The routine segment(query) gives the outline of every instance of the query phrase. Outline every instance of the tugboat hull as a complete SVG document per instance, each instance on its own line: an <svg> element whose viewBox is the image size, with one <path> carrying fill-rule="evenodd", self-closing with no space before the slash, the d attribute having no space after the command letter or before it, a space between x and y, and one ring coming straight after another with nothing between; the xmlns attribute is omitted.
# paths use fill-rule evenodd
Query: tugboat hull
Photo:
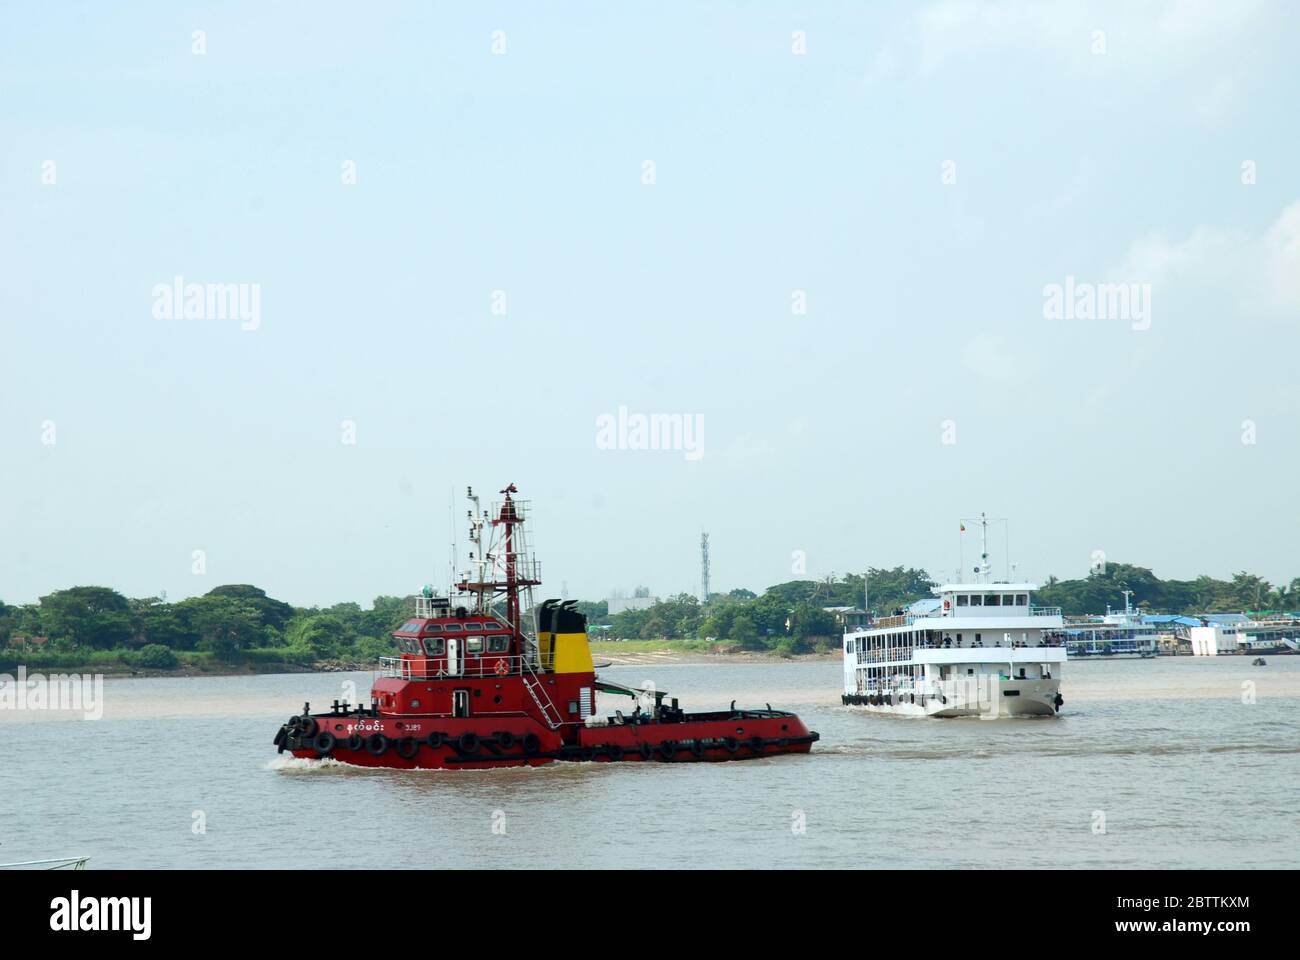
<svg viewBox="0 0 1300 960"><path fill-rule="evenodd" d="M403 769L482 769L515 766L537 766L557 761L598 762L717 762L793 753L808 753L820 735L810 731L795 714L779 711L740 711L685 715L679 720L617 723L579 728L576 742L567 743L555 732L527 717L515 717L510 725L474 720L453 720L443 717L393 719L329 713L295 717L282 726L274 741L279 749L302 759L329 759L358 766Z"/></svg>

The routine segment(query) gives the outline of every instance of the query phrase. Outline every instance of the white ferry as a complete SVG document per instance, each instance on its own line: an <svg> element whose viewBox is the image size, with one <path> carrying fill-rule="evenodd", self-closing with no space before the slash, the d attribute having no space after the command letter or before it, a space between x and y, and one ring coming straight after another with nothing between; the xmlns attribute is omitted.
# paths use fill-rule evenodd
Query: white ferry
<svg viewBox="0 0 1300 960"><path fill-rule="evenodd" d="M988 582L987 520L981 516L982 536L981 564L975 569L979 582L945 584L934 588L935 600L918 602L902 614L877 619L844 634L844 703L880 713L908 716L968 717L1052 716L1064 703L1058 688L1066 655L1061 608L1033 606L1034 583Z"/></svg>

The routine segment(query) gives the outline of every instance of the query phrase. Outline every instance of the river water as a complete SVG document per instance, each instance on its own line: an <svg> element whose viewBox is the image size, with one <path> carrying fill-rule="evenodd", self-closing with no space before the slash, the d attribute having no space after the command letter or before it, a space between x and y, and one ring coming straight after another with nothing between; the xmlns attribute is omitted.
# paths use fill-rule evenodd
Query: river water
<svg viewBox="0 0 1300 960"><path fill-rule="evenodd" d="M677 664L607 667L601 674L628 684L653 679L690 710L765 703L796 711L823 737L810 755L713 764L571 764L487 771L381 771L278 757L271 742L280 722L309 699L315 709L370 685L369 673L105 680L102 720L64 712L0 709L0 862L89 855L91 868L676 867L1196 867L1300 867L1300 656L1273 656L1260 668L1244 657L1069 662L1063 677L1064 708L1058 718L1002 720L902 719L872 716L839 705L839 662ZM627 703L607 697L602 713Z"/></svg>

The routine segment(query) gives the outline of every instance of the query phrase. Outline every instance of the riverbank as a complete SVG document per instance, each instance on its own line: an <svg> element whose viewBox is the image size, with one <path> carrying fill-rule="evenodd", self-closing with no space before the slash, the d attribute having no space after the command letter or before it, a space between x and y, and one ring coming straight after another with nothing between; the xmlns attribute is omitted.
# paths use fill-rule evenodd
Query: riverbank
<svg viewBox="0 0 1300 960"><path fill-rule="evenodd" d="M336 672L367 672L379 669L378 661L327 659L308 663L289 661L250 661L235 663L222 662L204 654L182 653L177 667L165 669L139 667L101 657L78 663L62 656L52 661L33 658L33 662L9 660L0 661L0 675L15 676L21 665L28 674L97 674L109 678L192 677L249 676L253 675ZM622 666L648 664L755 664L835 661L839 658L838 650L785 657L766 651L746 651L724 642L688 640L633 640L629 641L590 641L593 659L597 665Z"/></svg>

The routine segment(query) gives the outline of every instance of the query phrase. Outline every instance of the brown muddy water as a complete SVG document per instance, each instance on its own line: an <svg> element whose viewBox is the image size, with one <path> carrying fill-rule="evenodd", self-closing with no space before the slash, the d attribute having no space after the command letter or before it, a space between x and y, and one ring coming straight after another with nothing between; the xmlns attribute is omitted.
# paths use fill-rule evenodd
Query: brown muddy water
<svg viewBox="0 0 1300 960"><path fill-rule="evenodd" d="M1069 662L1063 683L1065 705L1059 718L1007 720L902 719L872 716L839 705L840 663L662 664L605 668L601 674L628 684L652 679L691 710L766 703L796 711L823 737L808 756L713 764L569 764L491 771L377 771L277 756L271 740L280 722L310 699L315 710L368 691L371 674L307 674L179 679L107 679L101 719L61 711L1 709L0 862L63 856L90 856L89 867L313 868L454 867L901 867L905 868L1102 867L1300 867L1300 656L1272 656L1259 668L1247 657ZM627 702L605 697L602 713Z"/></svg>

